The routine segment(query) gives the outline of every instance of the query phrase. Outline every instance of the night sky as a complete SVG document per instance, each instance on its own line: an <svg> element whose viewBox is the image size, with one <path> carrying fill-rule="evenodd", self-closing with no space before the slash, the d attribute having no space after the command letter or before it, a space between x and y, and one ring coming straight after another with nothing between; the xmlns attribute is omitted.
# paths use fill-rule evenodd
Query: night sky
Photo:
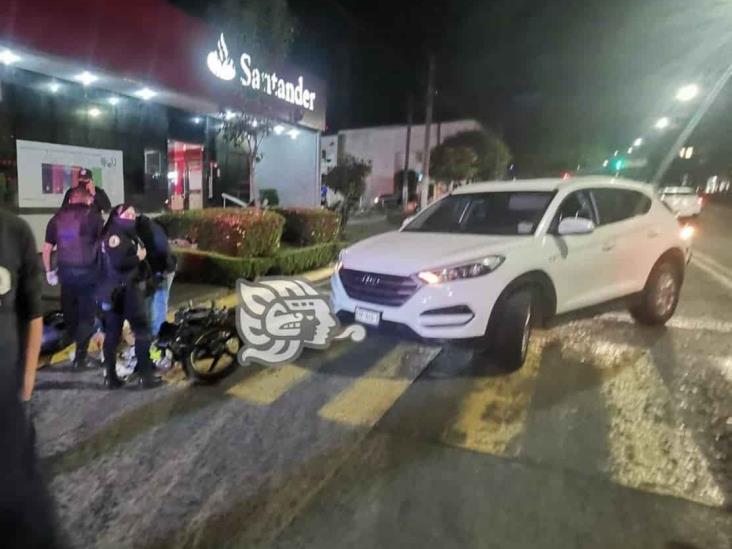
<svg viewBox="0 0 732 549"><path fill-rule="evenodd" d="M685 115L673 100L674 91L685 82L696 81L709 89L732 58L732 5L722 0L563 0L549 2L532 0L465 0L418 2L394 0L289 0L300 24L290 60L329 81L328 130L405 122L408 95L415 95L416 119L423 118L427 57L429 50L437 55L437 120L475 117L502 134L523 166L556 165L556 169L577 162L596 162L614 149L625 148L640 134L655 140L651 127L660 114ZM700 127L700 135L720 135L722 127L729 127L730 93L725 92L708 118L719 127ZM200 15L206 2L175 0L176 4Z"/></svg>

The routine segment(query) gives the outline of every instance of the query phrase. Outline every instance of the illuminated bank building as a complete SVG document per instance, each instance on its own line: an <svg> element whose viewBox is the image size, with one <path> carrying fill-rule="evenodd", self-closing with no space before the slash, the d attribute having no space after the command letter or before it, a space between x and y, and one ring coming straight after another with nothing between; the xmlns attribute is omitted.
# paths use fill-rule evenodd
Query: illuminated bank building
<svg viewBox="0 0 732 549"><path fill-rule="evenodd" d="M263 140L255 173L255 195L266 189L276 189L281 206L317 207L320 203L320 132L325 129L326 93L324 82L292 66L266 67L248 51L237 51L222 32L160 0L136 2L91 2L83 0L10 0L0 14L0 206L16 211L29 221L39 241L48 218L58 207L66 190L73 185L80 167L90 168L114 204L127 201L148 212L216 207L246 203L250 200L248 154L224 141L219 131L226 113L246 113L253 122L271 120L275 130Z"/></svg>

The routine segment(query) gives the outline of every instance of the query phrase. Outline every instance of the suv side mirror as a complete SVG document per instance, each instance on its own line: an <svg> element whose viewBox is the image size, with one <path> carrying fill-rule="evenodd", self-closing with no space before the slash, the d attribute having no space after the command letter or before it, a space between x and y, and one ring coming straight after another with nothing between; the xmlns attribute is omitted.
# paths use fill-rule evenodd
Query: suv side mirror
<svg viewBox="0 0 732 549"><path fill-rule="evenodd" d="M584 235L593 233L595 229L594 221L584 218L577 217L577 218L572 217L563 219L560 223L557 231L560 236L575 235Z"/></svg>
<svg viewBox="0 0 732 549"><path fill-rule="evenodd" d="M408 224L412 222L415 217L414 215L408 217L403 220L401 225L401 229L404 229Z"/></svg>

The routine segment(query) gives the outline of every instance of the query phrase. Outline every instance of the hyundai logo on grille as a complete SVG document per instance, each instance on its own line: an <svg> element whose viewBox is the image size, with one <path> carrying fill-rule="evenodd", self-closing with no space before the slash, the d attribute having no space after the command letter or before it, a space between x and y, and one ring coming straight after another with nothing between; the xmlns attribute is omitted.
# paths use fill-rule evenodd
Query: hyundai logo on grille
<svg viewBox="0 0 732 549"><path fill-rule="evenodd" d="M361 283L367 286L378 286L381 282L381 278L377 276L371 275L364 275L361 279Z"/></svg>

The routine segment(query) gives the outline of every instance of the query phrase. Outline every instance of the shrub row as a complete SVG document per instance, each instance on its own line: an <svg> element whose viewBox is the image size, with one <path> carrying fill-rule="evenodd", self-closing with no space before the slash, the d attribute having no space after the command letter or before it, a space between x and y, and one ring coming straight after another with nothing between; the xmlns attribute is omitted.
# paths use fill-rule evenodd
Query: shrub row
<svg viewBox="0 0 732 549"><path fill-rule="evenodd" d="M169 239L187 239L198 244L198 249L240 258L272 257L279 250L284 224L284 218L273 211L253 208L239 209L228 209L219 208L164 214L155 219L166 229Z"/></svg>
<svg viewBox="0 0 732 549"><path fill-rule="evenodd" d="M285 226L283 236L283 241L298 246L306 246L333 242L338 238L340 227L340 217L332 211L321 209L293 208L283 208L276 211L285 218Z"/></svg>
<svg viewBox="0 0 732 549"><path fill-rule="evenodd" d="M227 209L220 208L164 214L156 219L165 229L170 239L186 239L196 243L199 250L208 251L241 258L252 257L270 257L276 254L282 241L299 246L306 246L336 242L340 226L338 215L328 210L297 208L270 210L264 210L252 208L240 209Z"/></svg>
<svg viewBox="0 0 732 549"><path fill-rule="evenodd" d="M336 259L342 245L338 241L301 248L285 248L272 257L242 258L197 250L179 249L175 250L179 258L177 280L196 283L217 284L233 287L238 279L243 278L253 280L260 276L269 275L291 275L325 266Z"/></svg>

